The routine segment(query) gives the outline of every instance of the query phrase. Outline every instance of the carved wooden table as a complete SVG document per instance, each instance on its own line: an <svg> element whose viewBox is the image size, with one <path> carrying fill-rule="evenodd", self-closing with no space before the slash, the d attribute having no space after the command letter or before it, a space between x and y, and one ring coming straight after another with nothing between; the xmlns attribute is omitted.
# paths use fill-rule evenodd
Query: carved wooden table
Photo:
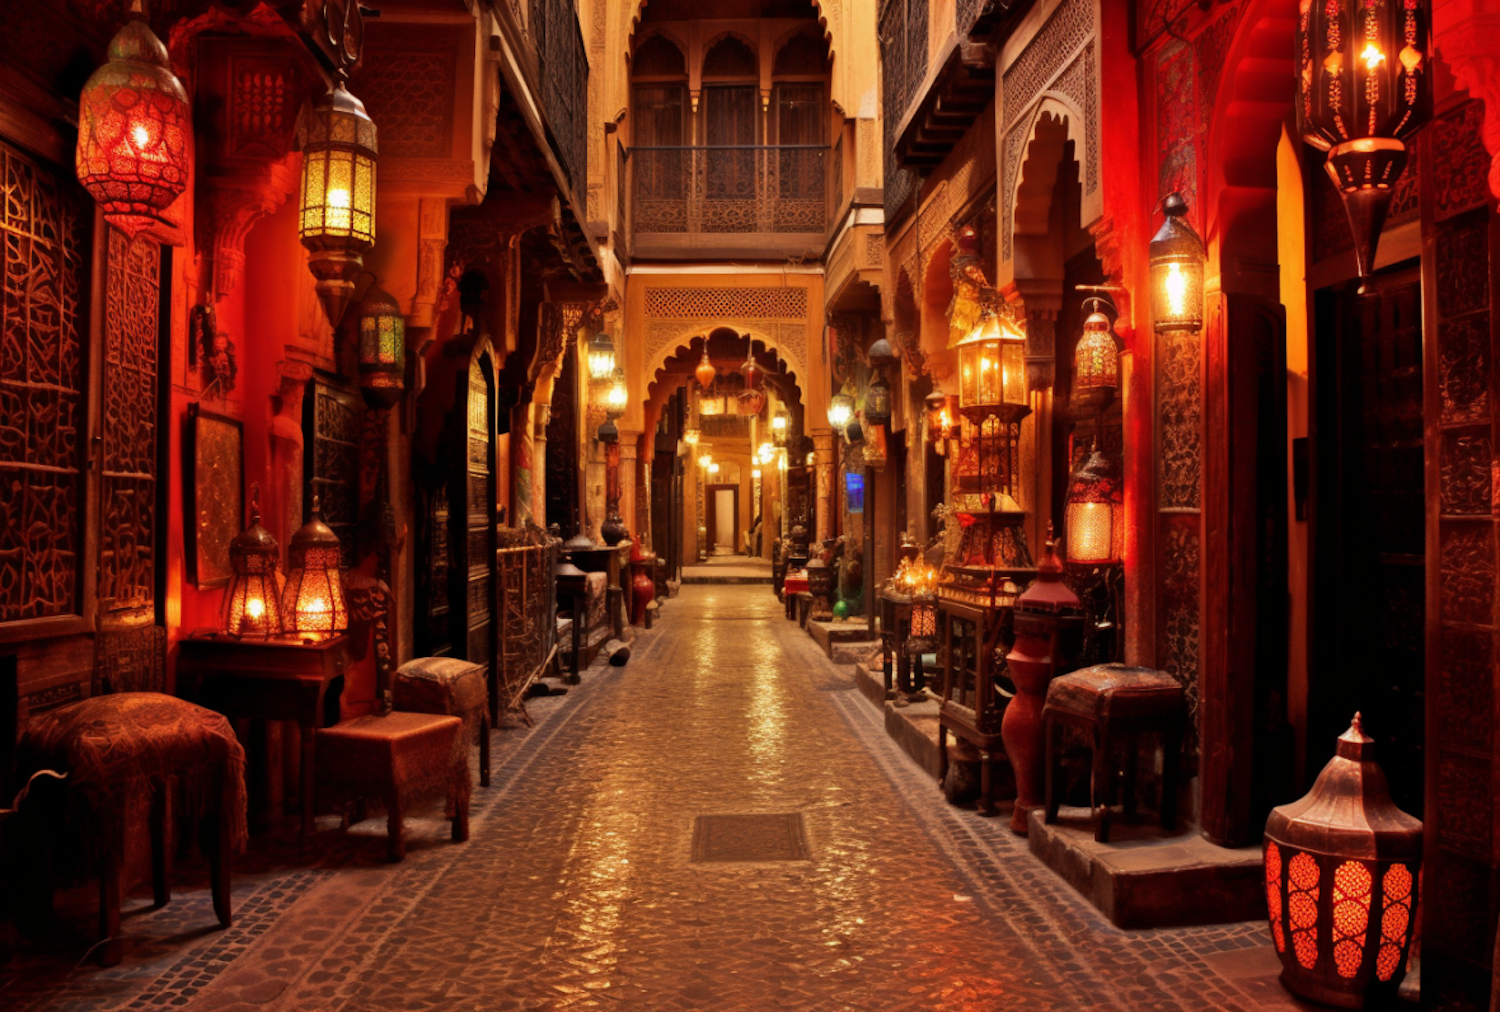
<svg viewBox="0 0 1500 1012"><path fill-rule="evenodd" d="M178 694L234 719L288 720L298 723L301 738L300 785L301 831L305 839L314 829L315 765L315 731L338 723L342 677L352 662L352 641L344 635L311 642L296 640L242 641L220 636L196 635L181 642L178 666ZM328 692L338 682L337 691Z"/></svg>

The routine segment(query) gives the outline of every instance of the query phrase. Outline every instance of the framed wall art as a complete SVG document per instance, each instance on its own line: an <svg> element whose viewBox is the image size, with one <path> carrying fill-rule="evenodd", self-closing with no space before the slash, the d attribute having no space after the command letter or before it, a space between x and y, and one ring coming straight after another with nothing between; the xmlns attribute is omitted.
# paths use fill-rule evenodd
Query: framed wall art
<svg viewBox="0 0 1500 1012"><path fill-rule="evenodd" d="M243 427L239 420L205 411L195 404L189 407L185 444L187 459L185 482L185 544L189 581L201 589L226 585L230 578L229 545L245 524L244 497Z"/></svg>

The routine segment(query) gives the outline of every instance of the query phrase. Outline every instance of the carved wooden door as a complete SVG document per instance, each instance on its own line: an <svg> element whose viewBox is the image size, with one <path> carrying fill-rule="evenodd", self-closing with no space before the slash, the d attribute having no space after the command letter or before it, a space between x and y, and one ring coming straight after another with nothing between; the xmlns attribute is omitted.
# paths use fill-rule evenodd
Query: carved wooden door
<svg viewBox="0 0 1500 1012"><path fill-rule="evenodd" d="M344 567L351 568L355 559L360 497L360 459L364 405L359 392L320 375L313 382L312 397L304 399L304 431L311 432L311 444L304 456L304 471L310 494L318 496L323 520L339 536ZM310 516L311 498L304 503L304 517Z"/></svg>
<svg viewBox="0 0 1500 1012"><path fill-rule="evenodd" d="M471 361L467 374L466 395L462 408L465 419L461 509L450 512L450 525L459 527L459 539L450 540L450 549L462 548L461 563L455 566L455 575L462 583L461 640L466 660L490 666L495 638L495 512L492 484L494 461L493 391L488 355L476 355Z"/></svg>
<svg viewBox="0 0 1500 1012"><path fill-rule="evenodd" d="M1424 723L1425 524L1422 330L1420 278L1415 267L1372 279L1370 296L1357 296L1354 283L1335 294L1323 294L1314 385L1317 441L1313 458L1312 538L1313 656L1310 671L1309 775L1320 768L1355 710L1362 712L1367 731L1380 742L1380 759L1397 804L1411 812L1423 811ZM1453 448L1455 457L1470 451L1461 437ZM1488 451L1476 447L1487 473Z"/></svg>

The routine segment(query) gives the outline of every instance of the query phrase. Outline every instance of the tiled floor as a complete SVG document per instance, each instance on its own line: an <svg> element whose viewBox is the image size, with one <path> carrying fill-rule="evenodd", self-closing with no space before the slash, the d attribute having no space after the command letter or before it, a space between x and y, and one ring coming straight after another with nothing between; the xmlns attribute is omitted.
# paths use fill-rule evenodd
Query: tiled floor
<svg viewBox="0 0 1500 1012"><path fill-rule="evenodd" d="M1235 1009L1288 1008L1260 922L1174 931L1117 931L1030 856L1001 820L947 807L936 787L885 736L878 711L853 689L851 670L833 667L762 586L692 586L670 602L625 669L596 668L567 696L534 703L535 729L498 731L495 786L476 790L471 841L451 845L439 820L420 821L404 864L384 865L383 819L364 824L359 835L322 834L314 865L298 865L289 852L257 853L237 880L236 924L214 932L204 889L186 891L166 909L129 916L126 962L109 972L81 965L82 949L25 954L0 967L0 1007L22 1009L384 1010L388 1009L869 1010ZM699 815L799 814L810 859L754 863L691 860ZM794 820L717 823L770 834L784 853ZM756 846L749 836L724 846Z"/></svg>
<svg viewBox="0 0 1500 1012"><path fill-rule="evenodd" d="M711 557L703 563L686 565L683 569L683 579L685 583L739 582L753 580L771 581L773 568L769 560L738 555Z"/></svg>

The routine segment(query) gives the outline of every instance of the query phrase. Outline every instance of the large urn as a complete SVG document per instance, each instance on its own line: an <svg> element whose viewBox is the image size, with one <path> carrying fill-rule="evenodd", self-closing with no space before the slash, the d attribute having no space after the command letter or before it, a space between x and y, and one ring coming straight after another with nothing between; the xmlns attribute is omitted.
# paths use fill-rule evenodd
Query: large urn
<svg viewBox="0 0 1500 1012"><path fill-rule="evenodd" d="M1003 713L1001 736L1015 774L1017 793L1011 824L1013 831L1026 836L1030 811L1042 805L1045 783L1045 746L1042 716L1048 687L1053 678L1071 669L1081 643L1083 612L1081 600L1063 582L1064 568L1049 537L1036 581L1017 599L1013 610L1015 642L1006 658L1009 674L1018 691Z"/></svg>
<svg viewBox="0 0 1500 1012"><path fill-rule="evenodd" d="M655 555L643 550L638 540L632 545L630 564L632 575L632 624L636 626L644 626L647 608L655 598L655 583L651 575L655 565Z"/></svg>

